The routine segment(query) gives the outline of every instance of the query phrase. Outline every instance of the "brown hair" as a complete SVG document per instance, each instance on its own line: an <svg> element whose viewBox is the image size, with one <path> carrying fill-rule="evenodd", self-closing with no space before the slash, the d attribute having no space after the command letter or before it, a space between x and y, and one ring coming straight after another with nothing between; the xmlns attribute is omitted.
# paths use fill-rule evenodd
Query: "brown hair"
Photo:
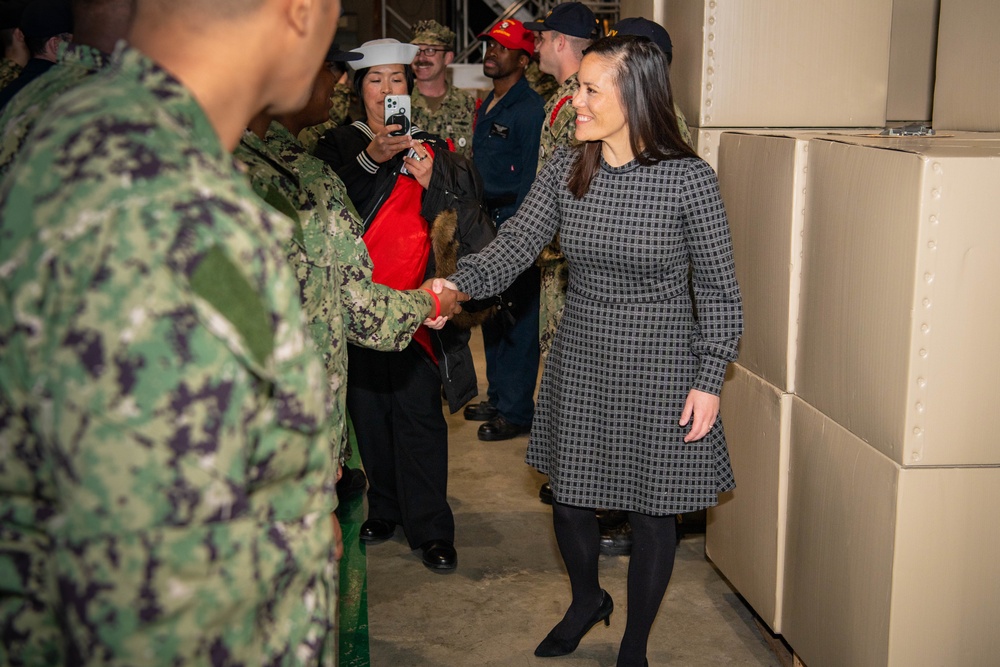
<svg viewBox="0 0 1000 667"><path fill-rule="evenodd" d="M634 36L614 36L600 39L585 51L585 55L599 56L607 61L612 70L612 76L629 130L631 149L640 164L651 165L663 160L697 156L693 149L682 139L673 105L673 97L668 74L668 63L665 55L650 39ZM568 186L573 195L579 199L586 195L593 180L600 168L602 145L600 141L589 141L580 146L570 172Z"/></svg>

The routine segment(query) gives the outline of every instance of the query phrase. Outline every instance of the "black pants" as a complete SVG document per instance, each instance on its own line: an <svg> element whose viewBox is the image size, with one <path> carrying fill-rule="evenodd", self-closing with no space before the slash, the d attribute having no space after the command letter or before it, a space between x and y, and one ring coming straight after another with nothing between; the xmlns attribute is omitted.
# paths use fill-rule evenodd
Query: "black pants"
<svg viewBox="0 0 1000 667"><path fill-rule="evenodd" d="M369 517L387 520L402 525L411 549L433 539L454 540L454 517L447 501L448 450L446 423L442 412L440 375L416 343L411 343L403 352L382 352L349 346L347 405L357 437L359 450L369 481Z"/></svg>

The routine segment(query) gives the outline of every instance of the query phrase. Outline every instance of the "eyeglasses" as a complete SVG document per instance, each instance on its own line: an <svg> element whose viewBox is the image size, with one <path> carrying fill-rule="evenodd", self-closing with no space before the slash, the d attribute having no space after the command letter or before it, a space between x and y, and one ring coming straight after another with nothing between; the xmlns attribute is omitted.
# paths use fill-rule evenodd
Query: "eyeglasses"
<svg viewBox="0 0 1000 667"><path fill-rule="evenodd" d="M434 47L428 46L426 47L418 47L418 54L421 55L432 56L436 53L442 52L446 52L450 49L443 47Z"/></svg>

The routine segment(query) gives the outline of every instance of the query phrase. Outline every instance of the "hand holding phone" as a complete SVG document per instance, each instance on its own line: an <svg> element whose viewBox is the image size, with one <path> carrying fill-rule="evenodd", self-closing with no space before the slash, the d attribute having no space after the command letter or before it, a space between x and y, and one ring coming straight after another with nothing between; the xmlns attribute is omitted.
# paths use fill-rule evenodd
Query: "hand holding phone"
<svg viewBox="0 0 1000 667"><path fill-rule="evenodd" d="M384 122L386 126L391 125L400 125L401 129L391 132L390 136L396 136L409 135L411 128L411 101L409 95L389 95L385 97L384 106Z"/></svg>

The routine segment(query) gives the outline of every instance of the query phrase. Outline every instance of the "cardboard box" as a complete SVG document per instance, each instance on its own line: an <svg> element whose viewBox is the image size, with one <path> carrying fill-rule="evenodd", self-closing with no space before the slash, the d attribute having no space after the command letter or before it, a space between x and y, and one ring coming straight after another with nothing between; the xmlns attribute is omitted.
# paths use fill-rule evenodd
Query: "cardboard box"
<svg viewBox="0 0 1000 667"><path fill-rule="evenodd" d="M722 136L725 132L738 131L744 128L702 128L691 125L689 128L694 145L693 147L700 157L704 160L718 173L719 167L718 155ZM753 129L747 131L753 132Z"/></svg>
<svg viewBox="0 0 1000 667"><path fill-rule="evenodd" d="M673 43L672 83L682 109L691 124L700 127L836 127L884 126L886 109L892 0L846 0L834 3L787 0L686 0L662 4L657 20L669 30Z"/></svg>
<svg viewBox="0 0 1000 667"><path fill-rule="evenodd" d="M1000 651L1000 634L995 630L1000 608L996 584L1000 577L1000 529L991 512L1000 502L1000 468L902 468L796 396L792 401L786 549L781 633L804 664L814 667L829 665L884 665L904 667L995 664Z"/></svg>
<svg viewBox="0 0 1000 667"><path fill-rule="evenodd" d="M737 274L743 298L745 328L740 345L739 363L784 391L794 392L803 230L805 225L805 195L807 187L807 160L809 139L821 136L844 134L844 130L810 130L750 129L698 130L699 145L715 160L734 244Z"/></svg>
<svg viewBox="0 0 1000 667"><path fill-rule="evenodd" d="M808 144L814 133L750 134L728 131L721 136L718 174L733 241L737 275L743 299L744 331L740 344L739 364L786 392L794 392L795 362L803 228L805 223L805 202Z"/></svg>
<svg viewBox="0 0 1000 667"><path fill-rule="evenodd" d="M809 148L806 217L795 387L797 394L893 460L903 466L1000 465L1000 440L988 418L997 408L1000 353L995 343L1000 326L1000 224L1000 196L1000 140L986 138L892 139L836 137L812 139Z"/></svg>
<svg viewBox="0 0 1000 667"><path fill-rule="evenodd" d="M950 0L941 3L938 34L937 58L933 108L933 124L936 129L985 131L994 132L1000 131L1000 88L997 84L1000 74L1000 4L995 0Z"/></svg>
<svg viewBox="0 0 1000 667"><path fill-rule="evenodd" d="M886 117L888 121L909 121L930 122L932 109L940 0L907 0L893 3L890 45L888 91Z"/></svg>
<svg viewBox="0 0 1000 667"><path fill-rule="evenodd" d="M776 634L781 632L788 456L789 449L791 396L737 364L731 364L721 395L721 413L737 485L734 491L721 494L719 506L709 509L706 534L706 554L762 619Z"/></svg>
<svg viewBox="0 0 1000 667"><path fill-rule="evenodd" d="M693 147L700 157L704 160L718 172L719 168L719 153L722 136L729 132L736 132L744 134L764 134L784 136L792 136L807 132L819 135L826 134L843 134L852 135L862 132L877 134L882 131L882 127L826 128L792 129L776 127L721 127L717 128L688 125L694 143Z"/></svg>

